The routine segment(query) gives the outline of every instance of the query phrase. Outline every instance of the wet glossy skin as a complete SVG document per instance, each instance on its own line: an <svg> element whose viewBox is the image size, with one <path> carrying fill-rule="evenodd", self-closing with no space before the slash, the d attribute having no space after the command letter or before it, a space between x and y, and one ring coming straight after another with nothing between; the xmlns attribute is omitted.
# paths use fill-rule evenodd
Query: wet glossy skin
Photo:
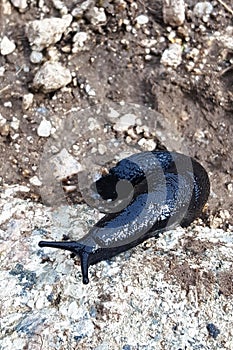
<svg viewBox="0 0 233 350"><path fill-rule="evenodd" d="M108 259L139 244L149 238L178 225L187 226L199 216L209 196L210 186L208 176L204 168L195 160L179 153L163 151L139 153L124 159L115 166L109 170L109 174L101 177L94 186L102 198L114 201L118 198L116 185L123 180L123 189L121 196L129 198L129 203L125 208L106 215L90 229L89 233L78 241L52 242L40 241L39 247L51 247L69 250L80 257L84 285L88 283L88 267L102 260Z"/></svg>

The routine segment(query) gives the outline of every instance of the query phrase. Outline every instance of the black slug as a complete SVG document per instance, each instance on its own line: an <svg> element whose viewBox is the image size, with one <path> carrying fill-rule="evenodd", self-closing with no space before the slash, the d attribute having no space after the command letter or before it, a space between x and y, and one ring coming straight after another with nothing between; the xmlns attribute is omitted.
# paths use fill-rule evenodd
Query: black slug
<svg viewBox="0 0 233 350"><path fill-rule="evenodd" d="M68 250L80 257L84 285L88 283L88 267L102 260L108 259L141 243L152 236L157 236L162 232L178 225L187 226L199 216L209 196L210 186L208 176L204 168L194 159L179 153L164 151L155 151L151 152L144 152L133 155L118 162L116 166L110 169L108 174L103 176L92 185L103 199L117 203L119 184L121 184L121 199L128 199L128 204L122 209L115 208L114 212L107 214L92 227L87 235L77 241L69 241L51 242L43 241L39 242L39 247L53 247Z"/></svg>

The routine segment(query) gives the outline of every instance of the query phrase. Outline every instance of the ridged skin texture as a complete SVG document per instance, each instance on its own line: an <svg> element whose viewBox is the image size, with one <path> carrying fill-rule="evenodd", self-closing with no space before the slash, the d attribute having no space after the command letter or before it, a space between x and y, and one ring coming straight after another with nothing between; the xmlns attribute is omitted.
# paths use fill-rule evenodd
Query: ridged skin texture
<svg viewBox="0 0 233 350"><path fill-rule="evenodd" d="M178 225L187 226L199 216L209 196L210 186L208 176L204 168L195 160L180 153L164 151L154 151L138 153L122 160L114 167L109 170L109 174L101 177L94 185L96 190L102 198L114 201L120 198L130 198L129 204L125 208L117 210L117 205L114 213L106 214L81 240L68 242L49 242L41 241L38 245L69 250L80 257L83 279L83 283L89 283L88 270L89 266L127 250L139 244L149 238ZM118 197L118 184L122 184L121 192Z"/></svg>

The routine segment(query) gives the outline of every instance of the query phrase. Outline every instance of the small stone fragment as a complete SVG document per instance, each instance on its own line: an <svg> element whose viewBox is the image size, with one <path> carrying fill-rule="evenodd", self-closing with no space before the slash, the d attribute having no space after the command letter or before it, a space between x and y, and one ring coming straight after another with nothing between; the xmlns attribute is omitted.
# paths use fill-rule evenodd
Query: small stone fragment
<svg viewBox="0 0 233 350"><path fill-rule="evenodd" d="M22 106L24 110L28 110L31 106L33 102L34 95L31 93L27 93L29 94L25 94L23 97L22 104Z"/></svg>
<svg viewBox="0 0 233 350"><path fill-rule="evenodd" d="M179 26L183 24L185 19L185 4L184 0L164 0L163 3L163 17L164 23L168 24L171 26Z"/></svg>
<svg viewBox="0 0 233 350"><path fill-rule="evenodd" d="M91 4L92 4L93 0L87 0L77 5L76 6L72 11L72 16L76 18L77 18L81 17L84 12L85 11L86 11Z"/></svg>
<svg viewBox="0 0 233 350"><path fill-rule="evenodd" d="M130 126L134 126L136 122L136 116L133 114L132 114L128 113L130 114L126 114L122 116L121 116L114 126L114 130L119 131L126 131Z"/></svg>
<svg viewBox="0 0 233 350"><path fill-rule="evenodd" d="M16 132L19 128L20 123L19 119L18 119L15 117L13 117L11 123L10 124L11 128L15 130Z"/></svg>
<svg viewBox="0 0 233 350"><path fill-rule="evenodd" d="M33 185L39 187L43 184L42 183L37 176L33 176L33 177L29 179L29 182Z"/></svg>
<svg viewBox="0 0 233 350"><path fill-rule="evenodd" d="M48 93L56 90L60 88L65 86L71 82L72 78L70 71L59 63L57 62L46 62L39 70L36 74L33 81L33 85L35 89L41 89L44 93Z"/></svg>
<svg viewBox="0 0 233 350"><path fill-rule="evenodd" d="M66 179L67 177L77 173L82 170L81 164L71 155L70 155L66 149L62 149L59 153L52 157L50 161L53 165L53 172L56 179L61 180Z"/></svg>
<svg viewBox="0 0 233 350"><path fill-rule="evenodd" d="M73 38L73 41L76 46L78 46L83 47L86 40L87 40L88 36L86 32L79 32L75 34Z"/></svg>
<svg viewBox="0 0 233 350"><path fill-rule="evenodd" d="M12 42L7 36L4 36L2 40L0 45L0 49L1 55L5 56L6 55L10 54L15 50L16 46L13 40Z"/></svg>
<svg viewBox="0 0 233 350"><path fill-rule="evenodd" d="M41 62L43 58L43 54L41 52L37 51L32 51L30 57L30 61L35 64L37 64Z"/></svg>
<svg viewBox="0 0 233 350"><path fill-rule="evenodd" d="M51 133L52 127L52 126L51 122L45 119L43 119L40 124L37 130L37 132L38 136L43 137L49 137Z"/></svg>
<svg viewBox="0 0 233 350"><path fill-rule="evenodd" d="M213 10L213 7L211 3L206 1L204 2L198 2L194 7L193 11L196 16L200 18L203 18L205 16L209 16Z"/></svg>
<svg viewBox="0 0 233 350"><path fill-rule="evenodd" d="M26 26L26 34L31 45L33 50L40 51L49 46L59 41L62 35L72 22L72 17L69 13L61 18L52 17L50 18L46 18L42 20L37 20L29 22Z"/></svg>
<svg viewBox="0 0 233 350"><path fill-rule="evenodd" d="M89 10L86 15L86 18L94 25L102 25L106 23L107 19L104 9L105 8L99 8L94 6L94 7Z"/></svg>
<svg viewBox="0 0 233 350"><path fill-rule="evenodd" d="M0 127L1 127L6 124L7 121L1 114L0 112Z"/></svg>
<svg viewBox="0 0 233 350"><path fill-rule="evenodd" d="M28 6L27 1L28 0L11 0L11 2L14 7L18 8L19 12L25 12Z"/></svg>
<svg viewBox="0 0 233 350"><path fill-rule="evenodd" d="M139 25L143 25L148 23L149 22L149 18L145 15L140 15L135 18L137 19L135 19L137 24Z"/></svg>
<svg viewBox="0 0 233 350"><path fill-rule="evenodd" d="M166 66L170 66L175 68L182 63L182 46L176 43L169 45L169 48L164 51L161 58L161 63Z"/></svg>

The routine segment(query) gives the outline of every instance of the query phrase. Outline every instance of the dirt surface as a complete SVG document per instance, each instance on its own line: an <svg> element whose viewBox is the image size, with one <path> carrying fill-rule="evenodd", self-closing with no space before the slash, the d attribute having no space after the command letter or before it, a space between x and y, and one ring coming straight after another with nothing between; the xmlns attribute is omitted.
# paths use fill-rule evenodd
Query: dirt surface
<svg viewBox="0 0 233 350"><path fill-rule="evenodd" d="M205 167L209 173L212 189L206 219L206 224L227 229L232 222L233 212L233 181L232 177L233 139L232 113L233 109L233 53L231 45L226 45L224 37L232 23L231 0L224 1L225 7L218 1L212 1L213 9L206 22L194 15L193 9L196 1L186 1L186 19L182 26L173 28L164 23L162 12L162 2L142 1L90 1L88 9L94 6L103 8L106 16L106 22L96 24L86 9L77 19L73 16L71 25L63 34L60 40L42 51L43 57L39 64L32 63L30 57L32 49L25 31L25 24L36 19L61 17L61 13L55 1L29 2L26 10L20 11L8 1L2 0L0 20L1 38L6 36L15 43L16 47L12 53L0 56L0 115L7 120L0 128L0 158L1 166L0 185L17 183L28 186L30 190L26 195L34 200L40 200L40 190L30 182L31 177L38 175L38 167L47 138L38 136L37 130L43 118L49 119L55 128L71 108L81 109L97 104L120 103L136 103L156 111L179 131L187 153L199 160ZM44 62L51 60L51 55L71 71L72 79L70 84L58 90L46 93L34 88L33 81L36 73ZM161 56L171 43L178 43L182 48L182 61L177 67L167 67L161 63ZM72 51L74 34L78 31L88 33L88 38L77 52ZM108 131L110 136L121 142L122 150L126 147L128 134L124 132L115 132L110 123ZM83 2L66 0L63 4L69 14ZM149 22L139 26L136 19L139 14L147 15ZM29 107L24 105L24 96L33 93L33 102ZM88 145L91 138L87 135L82 141L83 145ZM87 88L87 83L94 90L95 94L90 94ZM109 134L102 128L102 141ZM139 133L135 139L134 146L138 141L143 135ZM84 117L80 129L88 122ZM144 123L150 125L151 120L145 118ZM144 43L153 39L155 43Z"/></svg>

